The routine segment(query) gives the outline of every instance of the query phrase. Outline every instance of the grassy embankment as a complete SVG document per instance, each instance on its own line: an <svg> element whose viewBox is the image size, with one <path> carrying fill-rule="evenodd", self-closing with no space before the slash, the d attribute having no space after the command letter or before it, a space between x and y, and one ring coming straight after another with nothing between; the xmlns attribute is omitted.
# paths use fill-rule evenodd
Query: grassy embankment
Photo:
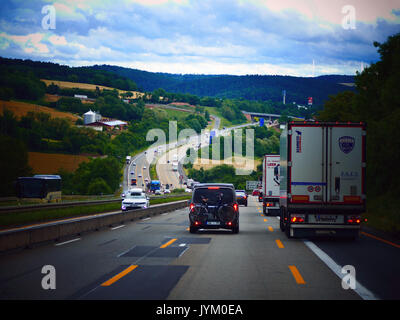
<svg viewBox="0 0 400 320"><path fill-rule="evenodd" d="M5 213L0 213L0 225L2 229L7 228L28 225L36 223L71 218L108 212L117 211L121 210L121 202L115 202L113 203L100 204L92 205L71 207L55 209L45 209L32 211L30 210L21 212ZM191 195L180 195L150 199L150 206L152 205L176 201L189 199Z"/></svg>

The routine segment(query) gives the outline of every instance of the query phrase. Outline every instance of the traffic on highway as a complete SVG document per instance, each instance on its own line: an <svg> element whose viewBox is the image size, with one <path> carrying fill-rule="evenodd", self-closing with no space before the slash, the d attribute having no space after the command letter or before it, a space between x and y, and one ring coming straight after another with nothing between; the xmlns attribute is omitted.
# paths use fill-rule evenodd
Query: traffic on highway
<svg viewBox="0 0 400 320"><path fill-rule="evenodd" d="M287 217L279 210L266 208L262 194L267 192L267 187L252 191L236 190L232 184L190 184L191 198L185 208L163 211L161 206L157 214L103 228L95 232L83 233L34 246L30 249L12 250L0 254L0 299L127 300L242 300L293 299L362 300L399 299L400 278L398 274L400 267L399 245L366 229L351 229L359 231L358 239L329 237L293 237L293 233L288 233L282 225L295 226L295 220L283 221ZM124 171L122 213L135 209L139 211L150 210L148 194L176 188L180 185L179 174L166 159L159 161L174 150L177 159L184 157L187 149L196 141L206 144L206 138L194 137L179 147L174 142L170 150L149 149L128 159ZM152 191L149 170L154 154L160 181ZM333 226L330 221L319 224L314 221L318 228ZM297 218L305 219L305 212L300 216L294 211Z"/></svg>

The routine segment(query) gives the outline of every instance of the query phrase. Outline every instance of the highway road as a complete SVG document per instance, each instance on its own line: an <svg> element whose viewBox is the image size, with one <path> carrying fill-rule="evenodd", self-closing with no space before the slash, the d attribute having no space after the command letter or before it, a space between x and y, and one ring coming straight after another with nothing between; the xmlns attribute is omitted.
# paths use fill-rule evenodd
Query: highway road
<svg viewBox="0 0 400 320"><path fill-rule="evenodd" d="M188 148L192 148L197 151L197 147L200 143L202 147L209 145L209 131L207 134L195 135L183 141L179 141L177 147L173 147L177 144L173 143L168 145L165 152L161 154L157 160L156 167L157 174L162 184L164 185L168 183L174 186L170 189L186 187L180 184L179 171L173 171L172 165L173 159L177 158L179 162L182 163L184 158L187 157L186 152ZM213 129L216 133L216 136L226 136L233 130L255 125L254 123L248 123L220 130L220 118L216 117Z"/></svg>
<svg viewBox="0 0 400 320"><path fill-rule="evenodd" d="M399 246L394 243L382 241L365 234L357 241L287 239L279 229L278 217L263 216L260 203L250 196L249 207L240 207L240 231L238 235L226 230L201 230L194 235L188 232L188 208L182 209L73 238L28 249L0 254L0 299L70 299L74 300L107 299L185 300L190 299L254 300L277 299L338 299L342 300L379 299L400 299L400 263ZM353 265L356 271L356 289L343 289L341 267L346 265ZM54 266L55 274L54 281L55 289L43 289L42 285L48 283L48 274L41 272L44 266Z"/></svg>

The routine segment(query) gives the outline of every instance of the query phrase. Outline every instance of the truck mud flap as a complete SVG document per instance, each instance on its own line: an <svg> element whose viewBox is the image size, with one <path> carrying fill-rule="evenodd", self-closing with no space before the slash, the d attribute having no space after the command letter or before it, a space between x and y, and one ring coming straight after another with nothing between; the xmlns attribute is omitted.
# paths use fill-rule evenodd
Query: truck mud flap
<svg viewBox="0 0 400 320"><path fill-rule="evenodd" d="M314 228L294 228L290 227L290 236L294 238L320 237L351 238L358 238L359 234L359 229L336 229L320 228L322 229Z"/></svg>

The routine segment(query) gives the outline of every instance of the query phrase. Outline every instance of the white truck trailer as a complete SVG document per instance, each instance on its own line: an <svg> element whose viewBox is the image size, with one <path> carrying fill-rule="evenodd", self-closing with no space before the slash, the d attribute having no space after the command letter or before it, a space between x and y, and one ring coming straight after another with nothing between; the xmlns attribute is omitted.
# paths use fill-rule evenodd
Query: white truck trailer
<svg viewBox="0 0 400 320"><path fill-rule="evenodd" d="M263 211L264 215L269 215L275 213L279 214L280 209L279 205L280 193L279 170L280 164L280 155L265 155L263 161L262 191L263 203Z"/></svg>
<svg viewBox="0 0 400 320"><path fill-rule="evenodd" d="M362 212L365 212L366 200L365 180L366 174L366 127L364 123L336 123L304 121L302 122L289 122L281 134L280 145L280 228L289 237L300 237L324 235L333 235L357 238L359 233Z"/></svg>

